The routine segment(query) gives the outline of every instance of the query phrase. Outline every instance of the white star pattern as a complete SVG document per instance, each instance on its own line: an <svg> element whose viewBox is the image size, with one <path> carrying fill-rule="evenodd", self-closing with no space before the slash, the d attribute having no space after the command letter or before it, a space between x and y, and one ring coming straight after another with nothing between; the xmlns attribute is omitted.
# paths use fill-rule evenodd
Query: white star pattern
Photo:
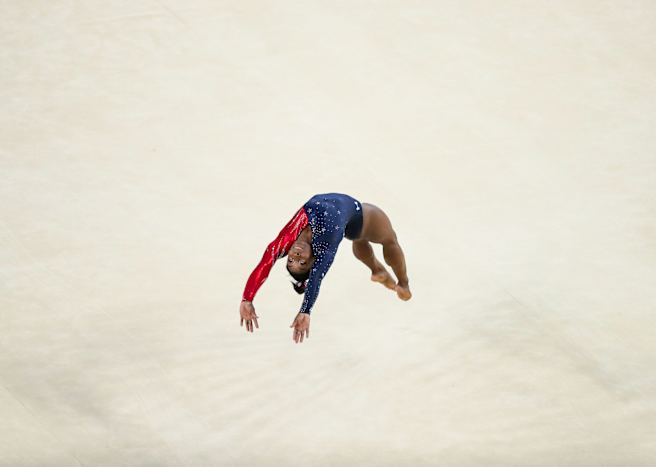
<svg viewBox="0 0 656 467"><path fill-rule="evenodd" d="M335 193L324 195L317 195L311 198L305 205L308 220L312 233L311 247L315 259L315 263L311 270L304 296L301 312L310 313L318 294L321 283L333 262L339 244L345 236L348 224L356 215L361 210L360 203L347 195Z"/></svg>

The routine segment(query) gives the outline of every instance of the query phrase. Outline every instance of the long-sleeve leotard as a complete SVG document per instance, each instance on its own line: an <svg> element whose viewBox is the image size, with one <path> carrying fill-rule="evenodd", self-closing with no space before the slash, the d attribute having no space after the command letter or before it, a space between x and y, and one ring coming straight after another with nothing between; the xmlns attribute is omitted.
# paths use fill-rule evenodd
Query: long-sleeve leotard
<svg viewBox="0 0 656 467"><path fill-rule="evenodd" d="M315 195L306 202L282 230L274 241L269 244L260 262L250 276L243 294L243 299L252 301L258 289L266 279L275 261L279 258L285 256L304 228L309 224L312 232L312 250L315 260L311 268L300 312L310 313L318 295L323 280L334 260L338 247L344 236L346 227L350 220L357 215L361 215L361 204L355 199L345 194L333 193Z"/></svg>

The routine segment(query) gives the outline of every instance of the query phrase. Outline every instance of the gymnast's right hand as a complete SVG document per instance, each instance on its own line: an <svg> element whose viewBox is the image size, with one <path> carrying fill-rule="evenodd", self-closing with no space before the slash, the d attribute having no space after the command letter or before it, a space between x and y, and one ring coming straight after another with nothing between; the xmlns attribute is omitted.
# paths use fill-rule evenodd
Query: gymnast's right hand
<svg viewBox="0 0 656 467"><path fill-rule="evenodd" d="M255 323L255 327L259 328L257 317L253 304L249 301L243 300L240 305L240 324L243 328L244 320L246 323L246 328L247 332L253 332L253 322Z"/></svg>

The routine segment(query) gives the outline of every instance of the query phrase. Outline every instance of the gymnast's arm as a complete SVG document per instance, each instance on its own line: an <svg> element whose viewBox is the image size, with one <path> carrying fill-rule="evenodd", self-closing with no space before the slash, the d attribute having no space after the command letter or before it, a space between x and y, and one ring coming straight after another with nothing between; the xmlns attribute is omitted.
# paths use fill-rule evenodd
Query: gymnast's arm
<svg viewBox="0 0 656 467"><path fill-rule="evenodd" d="M283 228L278 235L267 247L259 263L252 272L249 277L242 295L242 300L240 304L240 327L246 322L246 328L247 332L253 332L253 323L257 329L259 326L256 313L252 301L257 291L267 278L275 261L281 257L286 255L303 228L307 225L308 219L302 206L287 224Z"/></svg>
<svg viewBox="0 0 656 467"><path fill-rule="evenodd" d="M303 208L300 208L291 219L283 228L275 239L266 248L259 263L252 272L248 279L242 295L242 301L252 302L258 290L268 277L271 270L276 260L286 255L302 230L307 224L307 216Z"/></svg>
<svg viewBox="0 0 656 467"><path fill-rule="evenodd" d="M311 270L306 289L304 293L304 299L301 308L300 313L305 313L309 315L314 304L318 296L322 281L332 264L336 255L340 239L330 243L323 254L315 261Z"/></svg>

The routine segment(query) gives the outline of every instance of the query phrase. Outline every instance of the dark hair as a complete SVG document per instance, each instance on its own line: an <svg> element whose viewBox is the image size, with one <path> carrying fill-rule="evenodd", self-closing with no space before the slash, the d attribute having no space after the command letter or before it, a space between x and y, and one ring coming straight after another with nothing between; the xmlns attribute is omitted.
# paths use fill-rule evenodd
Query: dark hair
<svg viewBox="0 0 656 467"><path fill-rule="evenodd" d="M292 277L293 277L296 282L292 284L295 291L299 294L304 294L306 286L306 281L310 276L309 270L304 273L294 273L290 271L287 265L287 270Z"/></svg>

